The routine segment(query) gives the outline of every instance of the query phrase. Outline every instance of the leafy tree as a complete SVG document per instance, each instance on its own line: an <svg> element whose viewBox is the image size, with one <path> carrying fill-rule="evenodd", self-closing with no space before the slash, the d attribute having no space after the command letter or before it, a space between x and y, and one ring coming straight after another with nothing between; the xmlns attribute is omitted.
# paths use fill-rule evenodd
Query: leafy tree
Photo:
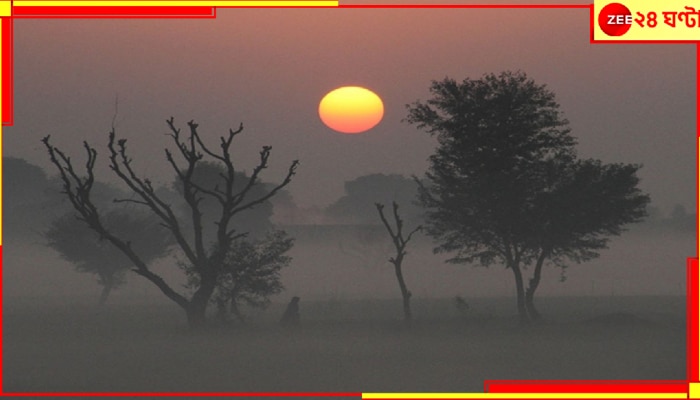
<svg viewBox="0 0 700 400"><path fill-rule="evenodd" d="M675 204L671 212L670 216L672 220L679 221L683 221L687 219L689 217L686 210L684 206L680 204Z"/></svg>
<svg viewBox="0 0 700 400"><path fill-rule="evenodd" d="M50 181L43 170L39 167L30 163L23 159L11 157L3 157L3 185L5 189L3 193L3 228L6 238L11 240L20 239L30 240L37 239L41 232L48 224L51 219L52 212L61 202L58 193L53 193L50 189Z"/></svg>
<svg viewBox="0 0 700 400"><path fill-rule="evenodd" d="M696 231L696 221L697 219L695 214L689 214L686 210L684 206L680 204L675 204L670 214L669 222L672 227L676 229L681 231L694 232Z"/></svg>
<svg viewBox="0 0 700 400"><path fill-rule="evenodd" d="M402 265L404 257L407 253L405 249L413 234L422 229L421 225L415 228L404 238L403 233L403 222L398 213L399 205L395 202L391 203L393 205L394 229L385 216L383 211L384 205L379 203L375 203L378 212L381 220L392 240L396 251L396 255L390 258L389 262L393 264L398 283L402 294L404 317L404 321L409 325L412 320L412 315L410 305L410 301L412 294L408 289L403 276Z"/></svg>
<svg viewBox="0 0 700 400"><path fill-rule="evenodd" d="M283 225L292 225L300 223L303 217L304 210L300 209L295 202L292 195L286 190L280 190L276 196L270 199L270 201L273 207L273 214L271 218L272 224Z"/></svg>
<svg viewBox="0 0 700 400"><path fill-rule="evenodd" d="M167 122L176 151L165 150L166 160L182 183L182 196L189 208L188 216L178 216L169 202L164 201L160 192L152 184L150 180L139 175L132 166L132 160L127 152L126 139L116 139L114 127L108 135L109 167L129 189L133 196L119 201L132 203L143 207L159 219L160 224L170 231L178 247L198 278L199 285L190 296L178 292L151 269L129 240L110 230L103 220L103 211L92 201L91 194L95 181L94 168L98 152L85 141L84 145L87 155L85 176L81 176L75 169L70 157L50 143L50 135L43 139L51 161L60 173L65 193L82 220L101 237L110 242L129 258L133 265L133 271L147 279L159 288L162 293L185 311L190 327L202 326L206 320L206 308L215 289L227 254L235 241L239 236L231 223L234 216L265 202L290 183L299 161L292 162L282 182L276 185L264 195L251 197L251 191L259 182L259 175L268 165L271 147L265 145L260 152L260 158L241 190L235 190L236 171L231 156L231 146L234 139L243 129L242 125L236 130L229 130L228 135L222 136L217 150L213 150L204 143L197 129L199 125L192 121L188 122L189 134L185 136L174 124L174 118L169 118ZM224 165L223 184L212 189L199 186L193 178L197 166L205 158ZM215 223L206 225L202 217L201 203L206 197L222 205L220 212L216 217ZM210 229L214 231L214 246L207 246L204 231ZM192 227L193 235L186 235L184 225Z"/></svg>
<svg viewBox="0 0 700 400"><path fill-rule="evenodd" d="M422 216L421 208L411 204L415 198L417 194L417 185L414 180L397 174L385 174L377 173L359 177L351 181L345 182L345 195L329 206L326 210L326 214L341 222L360 224L375 224L376 220L370 211L375 202L385 203L396 202L410 204L404 211L404 216L411 222L419 221Z"/></svg>
<svg viewBox="0 0 700 400"><path fill-rule="evenodd" d="M352 235L345 235L338 242L339 251L343 254L353 257L365 268L373 268L384 264L389 254L393 253L393 246L382 239L384 229L377 225L376 215L372 209L377 201L383 204L395 202L408 204L403 211L403 216L409 224L419 224L422 219L422 209L417 205L411 204L415 201L418 186L414 180L398 174L387 174L377 173L362 176L350 181L345 181L345 194L325 209L325 214L338 223L356 225L353 229Z"/></svg>
<svg viewBox="0 0 700 400"><path fill-rule="evenodd" d="M125 276L132 264L130 260L110 242L101 238L96 232L78 220L74 212L69 212L53 220L45 233L49 246L55 249L65 260L74 264L79 272L91 273L97 276L98 283L103 287L99 300L99 306L103 306L112 290L124 284L126 280ZM169 232L162 227L154 216L122 207L105 213L101 221L109 231L127 239L143 260L147 264L167 253L167 249L174 243Z"/></svg>
<svg viewBox="0 0 700 400"><path fill-rule="evenodd" d="M682 233L694 233L697 231L696 226L697 217L696 213L689 213L683 205L679 204L675 204L671 210L667 215L660 207L651 205L647 207L647 216L644 222L644 227L647 231L652 230L660 234L671 232Z"/></svg>
<svg viewBox="0 0 700 400"><path fill-rule="evenodd" d="M13 188L3 195L6 205L8 202L13 204L23 202L36 197L42 193L48 186L48 179L44 171L39 167L30 163L24 159L5 156L3 159L3 185Z"/></svg>
<svg viewBox="0 0 700 400"><path fill-rule="evenodd" d="M231 222L240 238L233 242L224 262L211 302L216 305L220 317L225 318L230 305L230 312L241 321L244 320L240 305L261 308L269 306L269 297L284 290L279 275L280 269L289 265L292 258L284 255L293 245L293 240L282 231L273 231L271 219L273 212L272 199L268 199L243 213L233 216ZM211 162L200 162L195 169L192 179L197 186L213 191L225 185L225 169L222 165ZM203 225L215 224L217 215L221 213L221 204L204 197L200 203ZM199 285L198 276L190 264L184 263L183 268L188 278L187 288L196 289ZM246 195L252 197L262 197L275 187L271 184L260 182ZM234 191L242 190L249 178L244 171L236 171L234 175ZM183 183L176 178L172 186L177 193L183 194ZM205 231L203 241L211 246L216 246L212 236ZM282 189L275 197L289 197L288 193ZM186 203L180 201L180 206L186 214L188 207ZM187 226L188 231L193 227Z"/></svg>
<svg viewBox="0 0 700 400"><path fill-rule="evenodd" d="M533 275L528 284L525 294L525 305L530 318L539 320L540 316L534 305L534 295L540 281L542 268L545 261L562 268L567 268L567 260L579 263L590 260L599 256L598 250L606 249L610 236L619 236L624 230L626 224L640 221L646 216L649 197L643 194L638 187L639 179L636 174L640 166L631 164L604 164L597 159L576 160L561 164L549 163L549 170L542 178L545 185L535 196L528 214L534 218L529 224L531 229L529 246L535 254Z"/></svg>
<svg viewBox="0 0 700 400"><path fill-rule="evenodd" d="M605 247L609 236L620 234L625 224L643 219L649 198L638 189L637 165L604 164L596 160L577 160L574 147L577 141L571 136L567 120L563 118L553 92L529 79L523 72L488 74L480 79L466 79L460 83L448 78L431 83L432 99L408 105L407 121L437 138L438 146L431 158L425 184L419 188L420 201L427 210L427 233L439 241L435 252L454 253L448 262L459 263L477 262L484 266L502 263L514 273L518 312L522 322L539 318L533 300L545 261L561 267L567 259L578 263L598 256L598 250ZM528 266L535 266L526 291L523 269Z"/></svg>
<svg viewBox="0 0 700 400"><path fill-rule="evenodd" d="M227 310L227 305L230 305L230 312L240 320L244 320L240 305L245 305L251 307L265 308L270 304L270 296L280 293L284 289L280 275L281 269L287 267L292 259L286 254L293 246L294 239L289 237L284 231L276 230L267 233L264 237L257 239L240 238L232 244L222 266L222 270L219 274L216 289L212 297L212 302L216 304L220 317L224 318ZM184 266L185 270L188 276L188 286L195 288L199 286L199 277L190 266Z"/></svg>

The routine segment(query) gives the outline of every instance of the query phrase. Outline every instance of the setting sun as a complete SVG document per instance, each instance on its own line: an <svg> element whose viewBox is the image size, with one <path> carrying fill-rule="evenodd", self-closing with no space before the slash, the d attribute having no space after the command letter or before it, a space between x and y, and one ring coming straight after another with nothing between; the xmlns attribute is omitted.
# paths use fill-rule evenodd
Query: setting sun
<svg viewBox="0 0 700 400"><path fill-rule="evenodd" d="M378 95L367 89L355 86L347 86L333 90L324 96L319 105L319 115L322 121L330 128L339 132L350 134L354 134L364 132L376 126L381 120L384 113L384 109L382 101Z"/></svg>

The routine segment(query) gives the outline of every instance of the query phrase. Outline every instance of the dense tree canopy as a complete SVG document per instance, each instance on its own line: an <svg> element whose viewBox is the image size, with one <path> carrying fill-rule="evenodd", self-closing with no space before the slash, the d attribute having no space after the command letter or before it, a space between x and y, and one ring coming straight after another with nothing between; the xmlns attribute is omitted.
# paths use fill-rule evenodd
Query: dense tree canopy
<svg viewBox="0 0 700 400"><path fill-rule="evenodd" d="M542 266L546 261L563 267L566 260L582 262L598 255L597 250L605 247L609 236L620 234L625 224L639 221L644 215L649 198L638 189L637 165L604 164L596 160L578 160L575 151L575 140L552 92L520 72L504 72L498 75L488 74L480 79L466 79L460 83L448 78L431 83L432 99L408 105L407 121L437 138L438 146L430 161L425 183L420 188L420 200L427 210L426 231L438 241L437 252L451 253L450 262L477 262L485 266L501 263L514 272L519 314L523 321L540 317L532 300L540 279ZM533 274L526 289L522 268L533 265Z"/></svg>
<svg viewBox="0 0 700 400"><path fill-rule="evenodd" d="M74 264L79 272L91 273L97 276L97 281L103 288L99 302L100 306L105 303L111 291L125 283L127 271L132 267L132 263L121 251L108 241L103 239L93 230L78 220L74 212L69 212L53 220L45 234L48 244L58 252L62 258ZM127 239L147 264L166 254L169 247L174 244L172 237L168 231L160 225L156 218L132 207L118 207L106 212L103 217L103 224L111 231Z"/></svg>
<svg viewBox="0 0 700 400"><path fill-rule="evenodd" d="M216 304L220 316L225 318L227 311L243 321L242 305L251 307L264 308L270 304L270 297L281 292L284 288L280 275L282 268L288 267L292 259L287 253L293 246L294 240L281 230L270 230L261 238L240 238L233 243L221 267L222 271L218 275L218 279L216 289L212 297L212 302ZM195 289L199 286L199 275L188 265L183 265L188 277L188 286Z"/></svg>
<svg viewBox="0 0 700 400"><path fill-rule="evenodd" d="M33 241L39 239L41 233L50 221L53 211L62 201L57 190L52 192L49 179L41 168L22 159L11 157L3 157L3 217L3 233L8 240L23 239Z"/></svg>

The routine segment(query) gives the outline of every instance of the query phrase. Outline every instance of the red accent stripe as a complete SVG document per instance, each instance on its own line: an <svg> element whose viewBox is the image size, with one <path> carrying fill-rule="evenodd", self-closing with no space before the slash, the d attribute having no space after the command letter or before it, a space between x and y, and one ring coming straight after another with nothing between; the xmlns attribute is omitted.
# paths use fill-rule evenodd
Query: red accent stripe
<svg viewBox="0 0 700 400"><path fill-rule="evenodd" d="M0 243L0 310L4 309L3 308L3 303L2 286L3 288L2 279L3 264L2 259L3 259L2 254L2 246ZM4 341L0 340L0 360L3 360L2 353L3 355L3 342ZM3 333L2 318L0 318L0 338L4 337ZM0 392L1 394L3 385L2 379L3 375L4 374L0 373Z"/></svg>
<svg viewBox="0 0 700 400"><path fill-rule="evenodd" d="M595 43L594 38L594 23L595 19L594 10L594 6L592 3L589 10L590 14L589 22L590 30L590 43Z"/></svg>
<svg viewBox="0 0 700 400"><path fill-rule="evenodd" d="M174 17L181 18L215 18L215 8L202 6L91 6L14 6L12 15L16 18L122 18L170 18Z"/></svg>
<svg viewBox="0 0 700 400"><path fill-rule="evenodd" d="M698 327L699 309L699 294L698 279L699 275L698 270L698 258L688 258L687 263L687 343L687 351L688 355L687 362L688 379L691 383L700 381L698 352L699 352L699 344L700 336Z"/></svg>
<svg viewBox="0 0 700 400"><path fill-rule="evenodd" d="M592 9L593 5L591 4L570 4L566 5L546 4L542 4L538 5L534 4L407 4L403 5L397 4L371 4L347 5L339 4L338 8L399 8L403 9L418 8L457 8L502 9L587 9Z"/></svg>
<svg viewBox="0 0 700 400"><path fill-rule="evenodd" d="M485 384L485 391L491 393L687 393L687 382L683 381L565 381L487 381Z"/></svg>
<svg viewBox="0 0 700 400"><path fill-rule="evenodd" d="M241 392L229 393L231 392L191 392L193 393L183 392L171 393L165 392L161 393L139 392L124 392L106 393L96 392L92 393L88 392L68 393L51 393L47 392L43 393L24 393L1 392L2 396L33 397L131 397L272 397L354 397L361 398L363 393L343 393L339 392L335 393L294 393L276 392L272 393L258 392L251 393Z"/></svg>
<svg viewBox="0 0 700 400"><path fill-rule="evenodd" d="M9 126L13 124L13 93L14 95L13 80L13 18L0 18L0 29L2 29L2 75L0 79L2 79L2 92L0 96L2 96L2 108L0 117L3 126Z"/></svg>

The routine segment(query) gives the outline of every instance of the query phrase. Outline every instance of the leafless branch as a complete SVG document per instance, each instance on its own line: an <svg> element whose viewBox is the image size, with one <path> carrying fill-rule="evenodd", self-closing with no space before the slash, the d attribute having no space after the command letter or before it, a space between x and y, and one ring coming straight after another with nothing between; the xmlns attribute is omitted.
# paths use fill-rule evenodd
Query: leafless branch
<svg viewBox="0 0 700 400"><path fill-rule="evenodd" d="M403 230L403 222L398 213L399 206L396 202L392 202L393 208L394 222L396 226L396 231L394 231L385 216L383 211L384 209L384 205L379 203L375 203L375 207L377 208L381 221L387 230L393 242L397 252L396 258L392 257L389 261L394 264L399 263L405 254L405 249L408 243L416 232L422 230L422 226L418 226L410 232L406 238L403 237L402 228Z"/></svg>
<svg viewBox="0 0 700 400"><path fill-rule="evenodd" d="M133 203L147 206L149 205L148 203L144 201L140 201L135 199L113 199L113 202L116 203Z"/></svg>
<svg viewBox="0 0 700 400"><path fill-rule="evenodd" d="M291 182L291 178L296 174L296 170L299 164L299 160L294 160L290 166L284 179L283 182L274 187L272 190L265 195L255 200L249 202L241 206L236 207L232 211L233 215L239 212L252 207L265 201L274 196L277 192L283 188ZM241 193L239 198L242 200L246 193ZM253 179L251 176L251 180Z"/></svg>
<svg viewBox="0 0 700 400"><path fill-rule="evenodd" d="M176 242L199 276L199 287L190 300L172 290L162 278L148 269L131 247L131 243L118 238L105 228L100 221L98 210L89 198L94 181L93 174L97 152L85 142L84 146L87 153L86 176L78 176L69 157L49 143L49 136L43 139L52 161L59 170L64 189L74 207L89 226L113 244L132 260L135 266L134 271L153 282L168 296L188 311L188 316L195 304L198 312L204 310L216 284L218 271L232 242L247 235L229 227L232 217L236 214L268 200L291 182L299 162L295 160L291 164L283 181L264 194L249 200L252 188L260 182L259 174L268 166L271 147L266 145L260 153L260 160L242 189L236 192L234 188L236 173L231 156L231 148L234 137L243 130L242 123L237 130L229 130L228 136L220 138L220 153L207 147L197 130L198 126L193 120L187 123L190 133L186 139L170 117L166 122L170 130L169 134L180 153L165 149L165 156L182 186L183 198L189 208L193 239L186 239L180 222L170 206L157 193L150 180L137 173L128 154L126 138L116 139L114 118L112 122L112 129L109 133L108 147L109 167L134 194L134 198L114 199L115 203L132 203L146 207L160 219L159 223L171 232ZM196 166L206 155L224 164L226 172L220 173L225 185L208 188L194 181ZM208 197L214 199L222 205L222 212L217 222L217 240L213 246L205 245L204 241L202 213L200 207L203 200Z"/></svg>
<svg viewBox="0 0 700 400"><path fill-rule="evenodd" d="M131 167L131 161L126 153L126 139L119 139L116 144L117 148L115 148L115 131L110 131L109 136L108 148L110 152L110 167L121 180L142 200L155 215L159 217L172 233L176 241L188 259L195 261L197 257L184 237L179 223L175 215L170 206L161 200L156 194L150 182L145 181L139 178Z"/></svg>
<svg viewBox="0 0 700 400"><path fill-rule="evenodd" d="M63 152L50 143L50 135L42 139L46 147L51 161L57 168L64 183L64 190L76 211L81 215L81 219L102 238L108 240L131 260L135 267L134 271L146 277L159 287L164 294L183 307L187 307L188 299L176 292L163 281L161 277L149 270L147 266L133 250L129 241L124 240L116 236L106 228L102 223L97 209L90 197L94 181L94 169L97 153L95 149L90 147L88 143L84 142L88 157L85 165L87 177L83 178L79 177L70 160Z"/></svg>

